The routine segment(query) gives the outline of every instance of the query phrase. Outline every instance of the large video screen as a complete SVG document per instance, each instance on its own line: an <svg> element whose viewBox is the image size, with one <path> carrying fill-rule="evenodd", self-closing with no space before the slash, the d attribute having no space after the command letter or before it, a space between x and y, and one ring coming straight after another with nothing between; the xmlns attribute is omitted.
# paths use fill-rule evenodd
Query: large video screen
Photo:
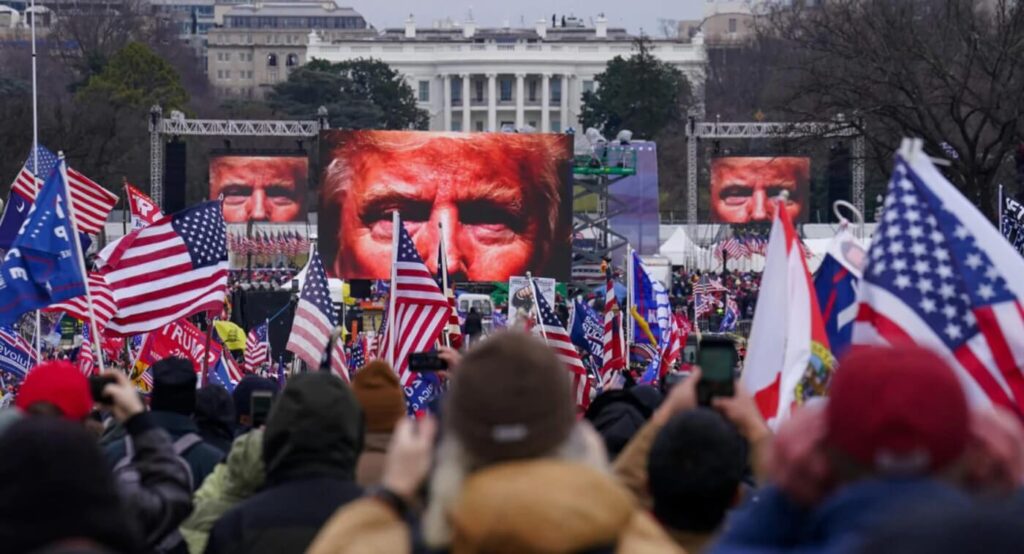
<svg viewBox="0 0 1024 554"><path fill-rule="evenodd" d="M776 200L783 191L788 192L787 208L794 221L806 221L809 210L810 157L719 157L711 160L711 179L710 212L712 221L721 223L742 224L757 222L770 222L774 216Z"/></svg>
<svg viewBox="0 0 1024 554"><path fill-rule="evenodd" d="M305 204L308 185L308 157L300 156L219 155L211 157L209 169L210 200L223 196L223 212L226 223L244 223L250 221L284 223L305 221L307 210Z"/></svg>
<svg viewBox="0 0 1024 554"><path fill-rule="evenodd" d="M392 235L392 212L397 210L429 269L436 271L439 239L443 223L449 271L455 281L506 281L510 276L527 274L569 280L571 260L572 210L571 178L572 136L556 134L470 133L438 133L414 131L323 131L320 136L321 189L318 216L318 241L328 275L346 279L390 279Z"/></svg>

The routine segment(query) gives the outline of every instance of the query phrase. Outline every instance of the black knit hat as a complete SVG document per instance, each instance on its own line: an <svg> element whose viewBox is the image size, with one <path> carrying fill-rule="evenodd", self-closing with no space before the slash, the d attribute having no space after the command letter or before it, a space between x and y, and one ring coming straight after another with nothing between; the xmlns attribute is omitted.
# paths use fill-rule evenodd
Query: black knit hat
<svg viewBox="0 0 1024 554"><path fill-rule="evenodd" d="M131 516L124 511L110 471L98 446L82 425L54 417L32 416L23 418L0 435L0 465L0 549L6 554L34 552L46 546L71 539L88 539L115 552L141 551L138 531Z"/></svg>
<svg viewBox="0 0 1024 554"><path fill-rule="evenodd" d="M159 361L153 364L152 368L153 380L153 388L151 396L151 410L160 411L172 412L184 415L191 415L195 412L197 378L192 362L180 357L171 357Z"/></svg>
<svg viewBox="0 0 1024 554"><path fill-rule="evenodd" d="M575 423L575 410L568 371L550 348L532 336L521 332L504 332L492 336L471 350L457 368L446 402L445 421L473 456L485 463L545 456L565 441Z"/></svg>

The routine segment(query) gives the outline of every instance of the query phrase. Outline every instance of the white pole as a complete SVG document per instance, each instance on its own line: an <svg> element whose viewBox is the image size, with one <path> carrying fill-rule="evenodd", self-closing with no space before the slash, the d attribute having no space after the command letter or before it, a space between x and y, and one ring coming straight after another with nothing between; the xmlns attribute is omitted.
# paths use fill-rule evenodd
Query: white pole
<svg viewBox="0 0 1024 554"><path fill-rule="evenodd" d="M42 183L41 179L45 180L48 176L39 176L38 147L38 108L37 85L37 64L36 31L35 25L37 16L35 0L31 0L31 15L30 19L31 37L31 57L32 91L33 135L32 153L33 157L33 176L35 183L36 195L37 197ZM35 311L35 341L36 357L38 361L42 362L41 351L41 317L40 310Z"/></svg>
<svg viewBox="0 0 1024 554"><path fill-rule="evenodd" d="M631 317L634 300L634 287L633 278L634 274L632 248L630 244L626 245L626 285L627 289L626 308L625 315L623 317L623 321L626 331L625 337L627 346L633 343L634 325Z"/></svg>
<svg viewBox="0 0 1024 554"><path fill-rule="evenodd" d="M531 287L534 298L533 305L534 317L536 317L536 325L541 331L542 337L546 344L548 344L548 339L544 327L542 317L539 310L539 300L541 292L540 292L539 287L532 277L532 273L528 271L526 275Z"/></svg>
<svg viewBox="0 0 1024 554"><path fill-rule="evenodd" d="M1003 186L1001 183L998 190L998 199L999 207L998 214L1000 236L1001 235L1005 237L1004 231L1003 220L1004 203L1003 194Z"/></svg>
<svg viewBox="0 0 1024 554"><path fill-rule="evenodd" d="M60 152L58 166L64 186L64 190L68 203L68 215L71 223L73 240L79 267L83 277L93 341L93 345L101 372L105 371L102 349L102 337L97 326L93 302L88 281L88 275L85 264L76 219L76 213L67 174L67 168L63 152Z"/></svg>
<svg viewBox="0 0 1024 554"><path fill-rule="evenodd" d="M438 221L439 231L439 258L437 263L438 269L441 273L442 279L442 292L447 301L449 290L448 275L446 258L447 252L445 241L444 225L442 221ZM445 330L442 334L442 341L445 347L451 347L450 338L450 334L448 331L448 323L445 323Z"/></svg>
<svg viewBox="0 0 1024 554"><path fill-rule="evenodd" d="M395 316L396 308L397 259L398 255L399 240L401 221L399 211L394 211L392 219L392 255L390 291L388 314L388 360L392 367L397 369L395 355L396 351L395 338L397 335L396 330L398 323Z"/></svg>

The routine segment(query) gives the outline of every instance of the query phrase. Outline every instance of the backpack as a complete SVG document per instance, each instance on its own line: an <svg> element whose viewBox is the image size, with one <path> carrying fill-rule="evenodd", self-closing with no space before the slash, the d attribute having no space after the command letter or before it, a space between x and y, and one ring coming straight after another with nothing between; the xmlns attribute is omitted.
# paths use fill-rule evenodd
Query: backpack
<svg viewBox="0 0 1024 554"><path fill-rule="evenodd" d="M135 453L131 436L125 436L125 455L114 466L112 471L117 482L121 485L140 487L141 479L138 470L134 467L133 460ZM193 477L190 466L183 456L192 448L202 442L202 438L195 433L187 433L173 442L172 447L179 463L183 466L188 476L189 487L190 491L193 486ZM169 533L153 548L153 552L160 554L175 551L185 542L179 531L176 529Z"/></svg>

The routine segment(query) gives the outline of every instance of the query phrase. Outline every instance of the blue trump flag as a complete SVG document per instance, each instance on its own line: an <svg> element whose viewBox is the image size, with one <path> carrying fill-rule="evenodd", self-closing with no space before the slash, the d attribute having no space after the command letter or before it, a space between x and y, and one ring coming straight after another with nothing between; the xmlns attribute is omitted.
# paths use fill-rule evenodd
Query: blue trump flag
<svg viewBox="0 0 1024 554"><path fill-rule="evenodd" d="M80 255L73 242L73 230L67 203L66 188L60 164L57 170L52 172L44 184L18 233L0 265L0 325L13 323L23 313L86 294L85 281Z"/></svg>
<svg viewBox="0 0 1024 554"><path fill-rule="evenodd" d="M603 361L603 320L586 304L576 299L570 325L570 338L573 344L581 348L588 354L585 361L592 372L597 374Z"/></svg>
<svg viewBox="0 0 1024 554"><path fill-rule="evenodd" d="M31 345L17 333L8 327L0 327L0 370L14 376L19 379L24 379L30 368L36 364L35 354Z"/></svg>
<svg viewBox="0 0 1024 554"><path fill-rule="evenodd" d="M632 297L634 306L641 317L646 321L657 344L649 344L649 339L637 322L633 321L634 329L633 338L634 344L647 344L656 352L661 352L668 339L671 330L669 320L671 309L668 292L661 282L651 276L638 254L634 251L632 255L632 270L633 274L630 285L633 289ZM650 362L641 380L641 384L653 383L658 377L660 370L660 356L655 356Z"/></svg>
<svg viewBox="0 0 1024 554"><path fill-rule="evenodd" d="M831 350L837 358L849 348L852 341L853 324L857 311L857 289L860 273L855 264L857 260L865 260L864 249L849 231L844 230L838 233L814 278L814 284Z"/></svg>

